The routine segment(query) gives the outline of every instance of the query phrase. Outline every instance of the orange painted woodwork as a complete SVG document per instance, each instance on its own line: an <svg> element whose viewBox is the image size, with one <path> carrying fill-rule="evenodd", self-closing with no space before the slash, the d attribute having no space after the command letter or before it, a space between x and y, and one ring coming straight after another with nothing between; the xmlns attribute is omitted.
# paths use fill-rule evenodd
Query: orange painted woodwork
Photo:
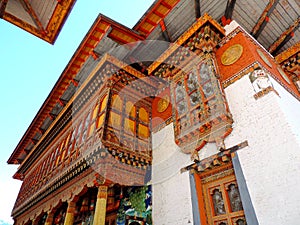
<svg viewBox="0 0 300 225"><path fill-rule="evenodd" d="M201 224L210 225L220 224L223 222L229 225L233 225L240 221L245 222L245 218L243 208L241 202L240 195L238 189L234 190L234 188L238 188L233 168L231 162L226 163L222 162L218 162L222 164L221 166L214 166L212 170L208 170L208 169L203 172L197 173L194 174L196 186ZM233 194L232 189L234 192Z"/></svg>
<svg viewBox="0 0 300 225"><path fill-rule="evenodd" d="M152 127L154 130L157 126L162 124L172 116L172 105L170 99L170 90L171 89L167 88L163 91L157 96L155 98L153 101L152 106ZM165 107L167 108L163 111L159 110L160 107ZM169 102L169 103L163 101L166 100L166 96L168 96ZM169 104L166 106L158 106L162 104Z"/></svg>
<svg viewBox="0 0 300 225"><path fill-rule="evenodd" d="M4 6L3 19L9 22L14 25L19 27L24 30L53 45L60 32L76 1L77 0L53 1L44 1L32 0L30 1L26 0L22 1L25 4L18 4L13 1L6 1L7 6ZM44 22L40 19L41 17L47 18ZM33 22L32 22L27 18L32 18ZM11 8L15 9L12 12ZM38 9L44 9L42 11ZM35 5L35 7L32 6Z"/></svg>
<svg viewBox="0 0 300 225"><path fill-rule="evenodd" d="M268 54L266 50L261 47L249 36L241 31L239 31L236 35L227 42L216 51L216 55L217 63L219 68L221 81L225 82L231 79L236 75L240 74L245 68L249 67L253 67L255 63L258 63L265 68L269 72L272 77L288 89L291 93L300 97L300 94L291 79L289 80L285 79L283 75L280 74L280 65L276 62L272 56ZM230 47L237 44L241 45L243 49L241 55L239 59L233 63L229 65L224 65L221 59L225 51Z"/></svg>

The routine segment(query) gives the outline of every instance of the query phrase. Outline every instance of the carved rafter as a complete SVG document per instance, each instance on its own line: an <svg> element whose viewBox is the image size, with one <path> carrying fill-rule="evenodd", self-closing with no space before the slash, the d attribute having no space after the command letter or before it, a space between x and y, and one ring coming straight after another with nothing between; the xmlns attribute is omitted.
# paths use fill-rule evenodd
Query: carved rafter
<svg viewBox="0 0 300 225"><path fill-rule="evenodd" d="M261 33L265 27L268 21L269 21L269 17L275 8L279 1L280 0L270 0L270 1L264 10L257 22L253 29L252 28L251 34L256 40Z"/></svg>
<svg viewBox="0 0 300 225"><path fill-rule="evenodd" d="M289 48L283 52L279 54L275 57L276 61L281 64L285 61L289 60L289 58L290 58L294 55L295 55L300 52L300 42L297 43Z"/></svg>
<svg viewBox="0 0 300 225"><path fill-rule="evenodd" d="M237 0L228 0L225 12L225 16L227 19L231 19L232 17L232 15L236 1Z"/></svg>
<svg viewBox="0 0 300 225"><path fill-rule="evenodd" d="M269 52L274 55L276 55L276 54L281 48L283 46L294 36L294 32L299 28L300 24L300 15L296 20L287 30L283 32L280 36L269 48Z"/></svg>
<svg viewBox="0 0 300 225"><path fill-rule="evenodd" d="M221 19L221 21L224 26L230 23L231 19L232 19L232 15L236 1L237 0L228 0L227 3L224 16Z"/></svg>
<svg viewBox="0 0 300 225"><path fill-rule="evenodd" d="M167 28L163 19L160 21L160 24L163 36L166 41L171 42L171 39L167 30Z"/></svg>
<svg viewBox="0 0 300 225"><path fill-rule="evenodd" d="M197 19L201 17L201 11L200 4L200 0L194 0L195 6L195 15Z"/></svg>
<svg viewBox="0 0 300 225"><path fill-rule="evenodd" d="M223 163L227 163L231 161L232 159L232 154L239 150L240 150L248 146L248 142L247 140L238 144L227 149L223 149L218 153L207 158L203 159L199 161L194 161L194 163L189 165L185 167L180 170L181 173L188 171L193 170L200 172L203 172L208 169L211 169L216 166L220 166Z"/></svg>
<svg viewBox="0 0 300 225"><path fill-rule="evenodd" d="M31 17L36 25L43 35L46 35L46 31L43 26L41 22L31 5L28 0L21 0L21 1L23 4L24 9L28 12Z"/></svg>
<svg viewBox="0 0 300 225"><path fill-rule="evenodd" d="M5 9L8 2L8 0L0 0L0 18L3 18L4 12L5 14Z"/></svg>

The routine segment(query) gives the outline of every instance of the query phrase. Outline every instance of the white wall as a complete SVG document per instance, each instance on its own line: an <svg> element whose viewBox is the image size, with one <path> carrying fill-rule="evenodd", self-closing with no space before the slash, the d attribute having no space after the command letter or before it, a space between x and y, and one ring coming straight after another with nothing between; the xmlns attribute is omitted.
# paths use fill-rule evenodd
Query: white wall
<svg viewBox="0 0 300 225"><path fill-rule="evenodd" d="M191 164L190 155L185 154L180 151L174 141L174 137L173 124L170 124L158 132L152 135L153 139L153 167L152 171L153 195L152 201L153 211L153 224L162 225L172 224L173 225L178 225L193 224L193 219L190 187L189 174L188 172L180 174L180 169L185 166Z"/></svg>
<svg viewBox="0 0 300 225"><path fill-rule="evenodd" d="M240 150L239 149L238 153L241 164L252 202L260 225L280 225L284 224L293 225L298 225L300 220L300 193L299 189L300 181L300 149L299 142L300 124L299 122L300 102L296 100L274 81L272 81L275 88L279 93L281 97L272 92L256 100L252 97L255 93L247 75L239 80L225 89L225 92L234 121L232 133L225 140L226 146L231 146L247 140L250 146Z"/></svg>
<svg viewBox="0 0 300 225"><path fill-rule="evenodd" d="M285 90L280 84L275 81L272 80L273 85L274 87L278 92L280 96L281 97L277 100L283 112L288 123L288 125L292 130L292 132L300 145L300 101L293 97L292 98L290 93Z"/></svg>
<svg viewBox="0 0 300 225"><path fill-rule="evenodd" d="M177 225L193 224L193 217L191 195L189 172L180 173L180 169L193 163L191 160L191 155L182 153L178 146L175 144L173 122L160 131L152 134L153 148L152 188L153 188L153 223L159 225L164 225L168 224ZM203 159L218 152L215 144L207 144L199 153L200 159Z"/></svg>

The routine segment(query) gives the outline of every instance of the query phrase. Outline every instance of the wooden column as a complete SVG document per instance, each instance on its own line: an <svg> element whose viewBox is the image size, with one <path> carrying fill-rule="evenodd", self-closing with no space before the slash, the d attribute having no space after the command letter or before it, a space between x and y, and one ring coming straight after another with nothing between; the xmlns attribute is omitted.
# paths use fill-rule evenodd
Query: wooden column
<svg viewBox="0 0 300 225"><path fill-rule="evenodd" d="M93 225L105 225L106 214L107 196L108 187L106 186L99 186L98 188L98 192L97 196L95 212L94 218Z"/></svg>
<svg viewBox="0 0 300 225"><path fill-rule="evenodd" d="M74 221L74 215L76 206L76 202L72 201L70 201L69 203L68 201L68 206L66 215L64 223L64 225L73 225Z"/></svg>

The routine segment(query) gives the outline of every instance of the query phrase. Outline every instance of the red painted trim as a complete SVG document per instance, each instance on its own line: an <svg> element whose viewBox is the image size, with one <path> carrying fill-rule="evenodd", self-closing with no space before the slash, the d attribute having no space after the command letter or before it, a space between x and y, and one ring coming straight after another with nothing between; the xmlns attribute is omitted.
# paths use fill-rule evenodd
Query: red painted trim
<svg viewBox="0 0 300 225"><path fill-rule="evenodd" d="M290 34L291 37L294 37L295 33L292 31Z"/></svg>
<svg viewBox="0 0 300 225"><path fill-rule="evenodd" d="M155 10L154 12L153 10L153 13L160 17L161 17L162 20L165 16L166 15L164 15L159 12Z"/></svg>
<svg viewBox="0 0 300 225"><path fill-rule="evenodd" d="M270 18L267 16L266 15L265 21L268 22L269 22Z"/></svg>
<svg viewBox="0 0 300 225"><path fill-rule="evenodd" d="M59 98L58 103L62 106L66 105L63 103L61 99L60 100Z"/></svg>
<svg viewBox="0 0 300 225"><path fill-rule="evenodd" d="M62 19L58 27L53 32L49 39L51 39L48 41L49 40L45 40L54 45L55 40L56 40L58 35L64 24L74 5L76 1L77 0L69 0L65 7L65 13L66 14L60 15ZM61 2L58 2L58 5L57 3L53 12L45 29L45 30L49 31L49 26L51 26L57 22L57 19L55 18L55 14L57 14L58 8L61 7L62 7ZM61 1L63 0L59 0Z"/></svg>
<svg viewBox="0 0 300 225"><path fill-rule="evenodd" d="M150 15L163 3L161 2L165 2L162 4L169 4L167 3L163 0L160 0L156 2L155 5L153 5L149 11L144 15L142 20L132 29L137 30L139 30L140 27L143 26L144 23L148 20ZM180 0L177 0L166 15L164 17L177 5Z"/></svg>
<svg viewBox="0 0 300 225"><path fill-rule="evenodd" d="M98 32L102 33L106 33L106 30L101 29L97 27L94 29Z"/></svg>
<svg viewBox="0 0 300 225"><path fill-rule="evenodd" d="M95 45L88 44L84 45L88 48L90 48L94 49L95 47Z"/></svg>
<svg viewBox="0 0 300 225"><path fill-rule="evenodd" d="M101 39L98 37L92 36L91 35L90 40L93 40L97 42Z"/></svg>
<svg viewBox="0 0 300 225"><path fill-rule="evenodd" d="M163 1L162 0L161 5L162 5L169 9L169 10L172 9L172 6L167 3Z"/></svg>
<svg viewBox="0 0 300 225"><path fill-rule="evenodd" d="M123 39L122 39L119 37L111 33L107 36L110 38L116 41L117 42L121 43L122 44L127 44L128 42Z"/></svg>
<svg viewBox="0 0 300 225"><path fill-rule="evenodd" d="M163 32L166 31L166 27L163 19L159 22L161 27L161 28Z"/></svg>
<svg viewBox="0 0 300 225"><path fill-rule="evenodd" d="M148 18L144 21L147 23L148 23L153 26L158 26L156 25L159 24L154 22Z"/></svg>
<svg viewBox="0 0 300 225"><path fill-rule="evenodd" d="M77 71L71 70L68 72L73 75L77 74Z"/></svg>
<svg viewBox="0 0 300 225"><path fill-rule="evenodd" d="M91 51L90 55L91 53L91 56L95 59L93 60L97 60L99 57L100 56L96 55L94 51Z"/></svg>
<svg viewBox="0 0 300 225"><path fill-rule="evenodd" d="M142 28L139 28L140 31L146 34L150 33L149 32L149 31L141 27Z"/></svg>
<svg viewBox="0 0 300 225"><path fill-rule="evenodd" d="M78 82L73 79L71 79L71 83L76 87L78 86Z"/></svg>
<svg viewBox="0 0 300 225"><path fill-rule="evenodd" d="M203 195L203 190L200 176L198 174L194 173L194 176L196 189L198 200L199 213L200 215L201 225L208 225L207 222L206 213Z"/></svg>
<svg viewBox="0 0 300 225"><path fill-rule="evenodd" d="M79 57L77 57L76 61L83 62L87 61L86 60Z"/></svg>
<svg viewBox="0 0 300 225"><path fill-rule="evenodd" d="M80 65L78 65L76 64L71 67L73 67L78 69L82 66Z"/></svg>
<svg viewBox="0 0 300 225"><path fill-rule="evenodd" d="M82 55L88 56L89 54L90 56L90 52L92 51L82 51Z"/></svg>
<svg viewBox="0 0 300 225"><path fill-rule="evenodd" d="M128 32L122 29L116 29L117 31L121 33L125 36L128 36L136 40L136 41L143 40L145 39L143 37L132 32L133 33L128 33Z"/></svg>
<svg viewBox="0 0 300 225"><path fill-rule="evenodd" d="M28 10L25 9L30 15L38 27L42 35L46 35L47 31L44 28L42 24L32 7L28 0L23 0L23 1L26 6Z"/></svg>

